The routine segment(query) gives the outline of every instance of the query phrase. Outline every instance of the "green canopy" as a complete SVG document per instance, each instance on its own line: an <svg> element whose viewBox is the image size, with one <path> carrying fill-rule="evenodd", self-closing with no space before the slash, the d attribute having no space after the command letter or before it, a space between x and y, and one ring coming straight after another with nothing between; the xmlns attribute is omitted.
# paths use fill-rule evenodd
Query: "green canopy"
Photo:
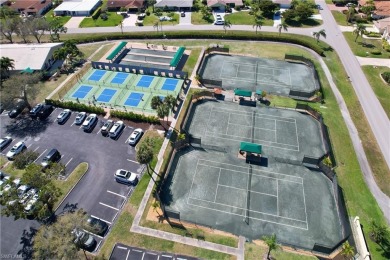
<svg viewBox="0 0 390 260"><path fill-rule="evenodd" d="M262 93L262 90L257 90L256 93L258 95L262 95L263 91Z"/></svg>
<svg viewBox="0 0 390 260"><path fill-rule="evenodd" d="M240 145L240 150L242 151L254 153L261 154L262 150L262 146L258 144L251 143L245 142L241 142Z"/></svg>
<svg viewBox="0 0 390 260"><path fill-rule="evenodd" d="M20 73L23 74L33 74L34 72L34 70L29 67L27 67L27 68L21 71Z"/></svg>
<svg viewBox="0 0 390 260"><path fill-rule="evenodd" d="M171 68L172 67L176 67L178 64L180 60L184 53L185 49L185 47L179 47L179 48L173 57L170 63Z"/></svg>
<svg viewBox="0 0 390 260"><path fill-rule="evenodd" d="M234 94L238 96L249 97L253 96L252 95L252 92L250 91L244 90L237 88L234 90Z"/></svg>
<svg viewBox="0 0 390 260"><path fill-rule="evenodd" d="M107 60L111 60L116 57L117 54L126 46L127 42L121 42L106 58Z"/></svg>

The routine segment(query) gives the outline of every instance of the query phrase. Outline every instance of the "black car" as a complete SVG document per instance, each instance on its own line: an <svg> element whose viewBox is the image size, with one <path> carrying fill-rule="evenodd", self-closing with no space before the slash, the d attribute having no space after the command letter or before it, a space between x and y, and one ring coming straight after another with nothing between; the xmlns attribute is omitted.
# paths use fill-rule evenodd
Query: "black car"
<svg viewBox="0 0 390 260"><path fill-rule="evenodd" d="M57 162L61 159L61 155L57 149L51 149L48 153L43 159L41 163L42 167L46 168L47 167L48 167L50 163Z"/></svg>
<svg viewBox="0 0 390 260"><path fill-rule="evenodd" d="M8 114L10 118L15 118L20 114L21 114L26 107L27 105L24 101L20 100L22 101L19 101L16 105Z"/></svg>
<svg viewBox="0 0 390 260"><path fill-rule="evenodd" d="M38 116L40 120L44 120L45 119L52 113L54 109L52 105L44 105L42 109L39 111Z"/></svg>
<svg viewBox="0 0 390 260"><path fill-rule="evenodd" d="M104 236L106 233L108 229L108 224L105 222L92 216L90 216L87 221L87 226L85 227L86 229L87 230L95 234L100 236Z"/></svg>
<svg viewBox="0 0 390 260"><path fill-rule="evenodd" d="M31 109L29 113L32 118L36 118L41 110L43 109L44 105L45 104L38 104L33 108Z"/></svg>

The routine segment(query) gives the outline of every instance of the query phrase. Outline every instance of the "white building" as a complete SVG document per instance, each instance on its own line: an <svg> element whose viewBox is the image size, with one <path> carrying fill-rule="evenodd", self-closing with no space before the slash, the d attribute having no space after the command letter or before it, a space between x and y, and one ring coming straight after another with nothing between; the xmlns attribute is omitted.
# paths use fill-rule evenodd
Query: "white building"
<svg viewBox="0 0 390 260"><path fill-rule="evenodd" d="M67 15L72 16L90 16L101 4L101 0L65 0L64 2L54 9L54 14L57 16L63 16Z"/></svg>
<svg viewBox="0 0 390 260"><path fill-rule="evenodd" d="M2 57L7 57L14 60L14 72L22 71L28 68L38 71L48 69L56 61L53 57L54 51L60 48L63 43L49 43L39 44L36 43L32 44L0 44L0 52Z"/></svg>

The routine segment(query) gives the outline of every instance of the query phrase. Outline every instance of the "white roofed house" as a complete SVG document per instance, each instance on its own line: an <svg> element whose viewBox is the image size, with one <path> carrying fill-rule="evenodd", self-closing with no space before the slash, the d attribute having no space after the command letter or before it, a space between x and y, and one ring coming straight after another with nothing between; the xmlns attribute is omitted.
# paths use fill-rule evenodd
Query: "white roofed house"
<svg viewBox="0 0 390 260"><path fill-rule="evenodd" d="M228 6L232 8L237 7L237 6L240 7L244 5L242 0L207 0L207 6L211 8L215 11L217 10L224 11L225 11L226 6Z"/></svg>
<svg viewBox="0 0 390 260"><path fill-rule="evenodd" d="M167 8L171 10L175 10L184 11L191 10L191 9L193 5L193 0L157 0L157 3L153 6L156 8L160 8L162 9Z"/></svg>
<svg viewBox="0 0 390 260"><path fill-rule="evenodd" d="M292 0L272 0L273 3L278 4L280 8L284 9L288 9L291 8L292 2Z"/></svg>
<svg viewBox="0 0 390 260"><path fill-rule="evenodd" d="M37 44L0 44L0 51L1 57L7 57L14 60L14 69L10 72L35 71L43 71L47 70L52 66L55 61L53 57L54 51L60 48L63 43L49 43Z"/></svg>
<svg viewBox="0 0 390 260"><path fill-rule="evenodd" d="M54 15L59 16L69 15L70 16L90 16L101 4L101 0L65 0L64 2L54 9Z"/></svg>

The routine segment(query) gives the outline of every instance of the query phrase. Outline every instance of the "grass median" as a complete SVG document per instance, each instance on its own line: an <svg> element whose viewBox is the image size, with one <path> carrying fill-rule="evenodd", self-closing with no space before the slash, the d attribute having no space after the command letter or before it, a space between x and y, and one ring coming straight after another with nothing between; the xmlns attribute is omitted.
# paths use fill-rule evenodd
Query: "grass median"
<svg viewBox="0 0 390 260"><path fill-rule="evenodd" d="M347 41L349 46L354 54L354 55L362 57L379 58L388 59L390 56L390 52L385 51L382 47L382 43L380 38L376 39L367 39L359 37L355 42L356 36L356 35L351 32L343 32L344 36ZM376 50L377 51L381 53L375 54Z"/></svg>

